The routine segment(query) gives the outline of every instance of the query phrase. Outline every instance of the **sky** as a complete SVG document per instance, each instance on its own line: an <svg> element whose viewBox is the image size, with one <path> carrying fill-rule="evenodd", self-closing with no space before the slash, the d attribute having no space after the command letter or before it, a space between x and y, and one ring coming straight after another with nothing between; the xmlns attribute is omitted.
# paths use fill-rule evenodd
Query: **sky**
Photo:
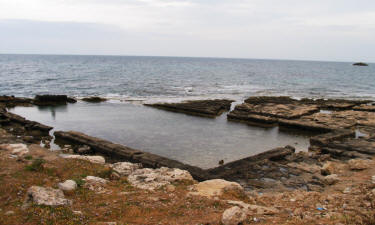
<svg viewBox="0 0 375 225"><path fill-rule="evenodd" d="M375 0L204 0L0 0L0 53L27 54L133 55L170 56L213 57L276 59L318 60L333 61L356 61L375 62Z"/></svg>

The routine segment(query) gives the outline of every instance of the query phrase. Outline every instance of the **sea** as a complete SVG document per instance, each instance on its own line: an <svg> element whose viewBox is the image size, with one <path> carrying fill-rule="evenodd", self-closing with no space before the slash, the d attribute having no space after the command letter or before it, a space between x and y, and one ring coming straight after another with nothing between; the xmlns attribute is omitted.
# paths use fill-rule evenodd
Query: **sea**
<svg viewBox="0 0 375 225"><path fill-rule="evenodd" d="M259 153L279 146L292 145L302 151L307 151L309 135L288 131L281 131L278 127L264 128L226 121L226 114L214 119L192 116L146 107L142 103L165 102L179 102L185 100L227 98L235 100L231 108L250 96L272 96L287 95L298 99L303 97L318 98L369 99L375 100L375 63L365 67L352 66L352 62L331 62L251 59L209 58L126 56L13 55L0 55L0 95L13 95L19 97L32 97L38 94L65 94L79 99L89 96L100 96L108 99L107 102L96 104L81 102L58 107L17 107L10 110L27 118L53 126L55 130L76 130L134 148L172 158L186 163L204 168L215 167L220 159L228 162Z"/></svg>

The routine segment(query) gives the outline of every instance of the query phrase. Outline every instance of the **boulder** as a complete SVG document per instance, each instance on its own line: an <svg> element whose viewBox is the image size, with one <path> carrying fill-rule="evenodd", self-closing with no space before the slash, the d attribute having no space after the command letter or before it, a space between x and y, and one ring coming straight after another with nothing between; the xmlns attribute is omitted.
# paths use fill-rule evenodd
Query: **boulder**
<svg viewBox="0 0 375 225"><path fill-rule="evenodd" d="M77 187L77 183L75 181L71 180L66 180L65 182L61 183L58 184L58 188L63 191L66 192L70 192L74 191Z"/></svg>
<svg viewBox="0 0 375 225"><path fill-rule="evenodd" d="M236 225L240 224L245 221L247 217L245 212L240 208L237 206L235 206L226 210L225 210L222 216L221 222L225 225Z"/></svg>
<svg viewBox="0 0 375 225"><path fill-rule="evenodd" d="M230 182L225 180L219 179L212 179L214 180L209 180L201 182L197 184L193 185L191 195L196 195L208 197L213 197L222 195L225 191L235 191L242 192L244 191L243 187L239 184L235 182Z"/></svg>
<svg viewBox="0 0 375 225"><path fill-rule="evenodd" d="M105 164L105 158L101 156L90 156L74 155L66 155L62 154L61 157L68 159L79 159L89 161L93 163L101 164Z"/></svg>
<svg viewBox="0 0 375 225"><path fill-rule="evenodd" d="M46 187L35 186L33 186L28 189L23 207L24 209L32 204L48 206L56 207L59 206L71 205L71 200L66 199L62 190L50 188L50 187L44 188Z"/></svg>
<svg viewBox="0 0 375 225"><path fill-rule="evenodd" d="M352 170L361 170L368 169L370 166L371 161L370 160L358 159L352 159L348 161L349 168Z"/></svg>
<svg viewBox="0 0 375 225"><path fill-rule="evenodd" d="M154 190L171 183L171 182L185 180L189 180L193 181L193 179L189 172L187 171L175 168L169 168L163 167L158 169L149 169L151 168L138 169L131 173L128 177L128 181L134 186L141 189L150 190Z"/></svg>
<svg viewBox="0 0 375 225"><path fill-rule="evenodd" d="M335 184L340 181L340 180L337 174L333 174L323 177L323 180L326 184L331 185Z"/></svg>
<svg viewBox="0 0 375 225"><path fill-rule="evenodd" d="M111 168L122 176L127 176L129 175L136 170L142 168L142 165L137 163L123 162L119 162L110 165Z"/></svg>

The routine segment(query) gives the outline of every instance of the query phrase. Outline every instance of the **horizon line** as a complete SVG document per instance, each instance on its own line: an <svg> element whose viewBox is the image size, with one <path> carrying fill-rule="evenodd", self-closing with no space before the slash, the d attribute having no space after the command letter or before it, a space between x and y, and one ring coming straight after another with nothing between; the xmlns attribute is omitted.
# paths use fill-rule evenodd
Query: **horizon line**
<svg viewBox="0 0 375 225"><path fill-rule="evenodd" d="M316 62L324 62L345 63L355 63L359 62L370 63L370 64L375 63L375 62L357 61L338 61L328 60L306 59L292 59L264 58L258 58L236 57L225 57L203 56L174 56L164 55L166 56L160 55L133 55L111 54L77 54L71 53L67 54L63 53L0 53L0 55L28 55L33 56L31 55L38 56L97 56L118 57L148 57L181 58L192 58L213 59L229 59L250 60L261 60L282 61L295 61Z"/></svg>

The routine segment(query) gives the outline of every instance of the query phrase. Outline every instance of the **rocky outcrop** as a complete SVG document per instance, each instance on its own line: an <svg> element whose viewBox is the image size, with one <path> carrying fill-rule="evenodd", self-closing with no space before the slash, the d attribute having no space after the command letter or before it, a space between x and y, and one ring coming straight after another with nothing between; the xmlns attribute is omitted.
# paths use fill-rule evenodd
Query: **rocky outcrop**
<svg viewBox="0 0 375 225"><path fill-rule="evenodd" d="M69 97L66 95L36 95L34 99L33 104L39 106L51 106L64 105L68 103L73 103L78 102L73 98Z"/></svg>
<svg viewBox="0 0 375 225"><path fill-rule="evenodd" d="M117 162L119 163L110 164L110 167L121 176L127 176L129 175L136 170L142 168L142 165L137 163L123 162Z"/></svg>
<svg viewBox="0 0 375 225"><path fill-rule="evenodd" d="M53 207L70 205L72 202L69 200L65 198L64 194L61 190L48 187L47 188L38 186L33 186L28 189L23 207L24 209L32 204L40 205L49 206Z"/></svg>
<svg viewBox="0 0 375 225"><path fill-rule="evenodd" d="M147 104L144 105L148 106L158 108L171 111L185 113L193 115L209 117L215 117L226 111L230 110L231 104L234 100L220 99L216 99L214 100L199 100L189 101L178 103L165 103Z"/></svg>
<svg viewBox="0 0 375 225"><path fill-rule="evenodd" d="M169 168L164 167L157 169L149 169L151 168L138 169L131 173L128 177L128 181L134 186L138 188L152 191L166 185L171 184L171 182L180 181L186 180L193 181L193 179L189 172L175 168Z"/></svg>
<svg viewBox="0 0 375 225"><path fill-rule="evenodd" d="M82 101L93 103L98 103L107 101L107 99L96 96L91 96L93 97L88 97L82 98Z"/></svg>

